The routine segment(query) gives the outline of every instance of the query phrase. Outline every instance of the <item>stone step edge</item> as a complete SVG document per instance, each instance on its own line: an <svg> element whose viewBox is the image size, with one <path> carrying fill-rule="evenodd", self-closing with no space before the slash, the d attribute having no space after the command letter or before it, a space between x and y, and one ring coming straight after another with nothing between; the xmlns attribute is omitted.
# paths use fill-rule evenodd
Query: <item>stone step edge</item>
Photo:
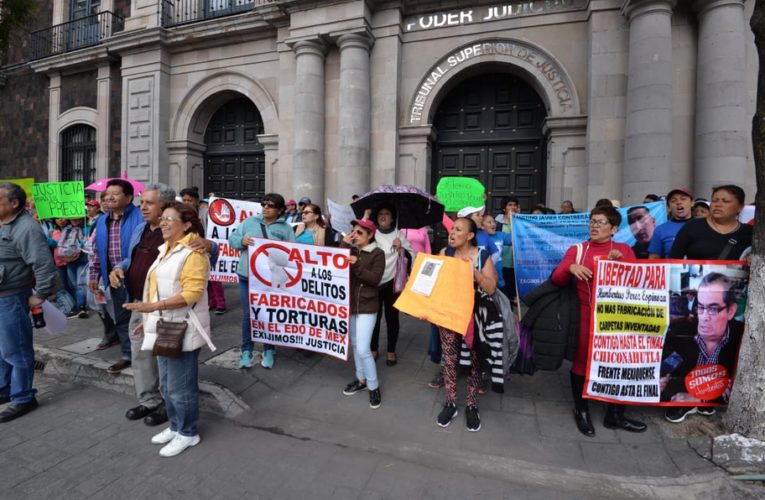
<svg viewBox="0 0 765 500"><path fill-rule="evenodd" d="M106 370L111 363L106 361L68 352L62 350L39 345L34 345L35 359L43 362L45 366L43 375L67 382L81 383L102 389L120 393L135 397L135 392L132 369L127 369L118 374L109 374ZM227 388L211 381L199 380L200 398L200 410L216 414L228 419L234 419L251 410L249 405Z"/></svg>

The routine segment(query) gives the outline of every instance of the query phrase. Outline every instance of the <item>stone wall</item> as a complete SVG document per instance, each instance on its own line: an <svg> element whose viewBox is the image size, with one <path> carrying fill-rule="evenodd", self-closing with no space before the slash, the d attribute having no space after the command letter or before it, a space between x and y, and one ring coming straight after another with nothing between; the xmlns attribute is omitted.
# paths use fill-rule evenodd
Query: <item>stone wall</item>
<svg viewBox="0 0 765 500"><path fill-rule="evenodd" d="M75 107L82 106L96 109L97 105L97 70L92 70L69 75L65 75L61 77L61 100L59 114Z"/></svg>

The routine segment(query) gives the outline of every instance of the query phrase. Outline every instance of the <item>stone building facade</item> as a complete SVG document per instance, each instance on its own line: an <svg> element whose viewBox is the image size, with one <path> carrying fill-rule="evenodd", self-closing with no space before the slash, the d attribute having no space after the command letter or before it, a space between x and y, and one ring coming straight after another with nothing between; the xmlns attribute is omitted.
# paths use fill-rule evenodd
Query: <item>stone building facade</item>
<svg viewBox="0 0 765 500"><path fill-rule="evenodd" d="M231 197L254 198L268 191L342 201L384 183L411 184L432 192L441 175L476 176L487 186L493 211L499 209L502 196L515 194L527 208L540 201L554 207L567 198L584 210L600 197L619 198L625 204L641 201L645 193L664 193L672 186L691 186L699 196L708 196L713 185L734 181L753 193L754 175L750 134L758 62L748 22L753 5L751 0L550 0L522 2L419 0L53 0L51 26L34 33L36 51L27 67L47 77L48 129L46 178L53 180L82 175L82 167L73 168L66 132L73 126L90 127L92 138L87 175L101 177L123 171L136 180L163 181L177 187L192 185ZM4 111L8 96L0 89Z"/></svg>

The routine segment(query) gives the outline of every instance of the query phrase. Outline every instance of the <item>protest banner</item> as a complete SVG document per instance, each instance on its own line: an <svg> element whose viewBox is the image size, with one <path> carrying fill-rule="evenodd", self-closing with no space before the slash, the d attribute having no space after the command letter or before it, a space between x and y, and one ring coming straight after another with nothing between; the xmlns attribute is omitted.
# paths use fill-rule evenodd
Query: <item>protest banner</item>
<svg viewBox="0 0 765 500"><path fill-rule="evenodd" d="M451 257L430 255L418 253L404 291L400 295L394 306L402 312L464 335L467 330L473 312L474 292L472 285L472 268L470 262Z"/></svg>
<svg viewBox="0 0 765 500"><path fill-rule="evenodd" d="M514 261L517 290L521 299L547 279L562 259L567 249L573 245L589 239L589 211L580 213L547 215L519 214L513 216L512 228ZM626 243L635 249L652 238L654 227L667 221L666 206L663 201L618 209L622 217L622 222L612 240ZM651 223L639 226L636 224L630 227L628 215L629 210L639 210L644 206L650 213ZM633 231L639 235L643 243L637 241Z"/></svg>
<svg viewBox="0 0 765 500"><path fill-rule="evenodd" d="M308 350L347 360L349 345L350 294L349 249L317 246L255 238L255 242L249 248L249 296L251 337L253 341Z"/></svg>
<svg viewBox="0 0 765 500"><path fill-rule="evenodd" d="M595 268L588 364L584 397L618 403L665 406L714 406L726 403L732 387L744 324L734 319L739 309L745 306L748 269L743 261L725 261L633 260L617 261L598 259Z"/></svg>
<svg viewBox="0 0 765 500"><path fill-rule="evenodd" d="M456 212L465 207L482 207L486 203L484 198L485 188L478 180L467 177L441 177L437 185L436 194L438 199L444 206L445 212Z"/></svg>
<svg viewBox="0 0 765 500"><path fill-rule="evenodd" d="M62 218L82 218L86 216L85 205L85 197L83 181L67 181L65 182L56 182L36 183L32 184L32 191L35 204L39 219Z"/></svg>
<svg viewBox="0 0 765 500"><path fill-rule="evenodd" d="M0 182L6 182L16 184L20 186L24 191L29 201L33 198L32 188L32 184L35 182L34 178L16 178L14 179L0 179Z"/></svg>
<svg viewBox="0 0 765 500"><path fill-rule="evenodd" d="M350 205L343 205L335 202L328 198L327 201L327 208L330 215L331 213L331 222L332 228L341 233L349 234L352 230L351 221L356 219L355 215Z"/></svg>
<svg viewBox="0 0 765 500"><path fill-rule="evenodd" d="M234 283L238 282L237 269L240 251L231 247L228 243L228 236L248 217L261 214L262 208L260 203L224 198L211 198L208 205L207 216L206 238L216 243L219 247L219 256L216 264L210 273L209 281L229 282Z"/></svg>

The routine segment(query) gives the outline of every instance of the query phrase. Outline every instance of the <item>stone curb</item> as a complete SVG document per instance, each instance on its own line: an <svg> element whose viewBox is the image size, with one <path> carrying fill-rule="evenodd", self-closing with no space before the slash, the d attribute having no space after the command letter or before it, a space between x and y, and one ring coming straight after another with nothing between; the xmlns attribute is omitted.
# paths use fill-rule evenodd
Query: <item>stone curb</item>
<svg viewBox="0 0 765 500"><path fill-rule="evenodd" d="M127 369L119 374L109 374L106 370L111 363L105 361L42 346L34 345L36 360L41 361L45 364L44 375L63 381L83 384L131 396L135 395L132 369ZM231 419L235 418L250 410L249 405L239 398L227 388L213 382L205 380L199 380L200 396L200 410L210 412Z"/></svg>

